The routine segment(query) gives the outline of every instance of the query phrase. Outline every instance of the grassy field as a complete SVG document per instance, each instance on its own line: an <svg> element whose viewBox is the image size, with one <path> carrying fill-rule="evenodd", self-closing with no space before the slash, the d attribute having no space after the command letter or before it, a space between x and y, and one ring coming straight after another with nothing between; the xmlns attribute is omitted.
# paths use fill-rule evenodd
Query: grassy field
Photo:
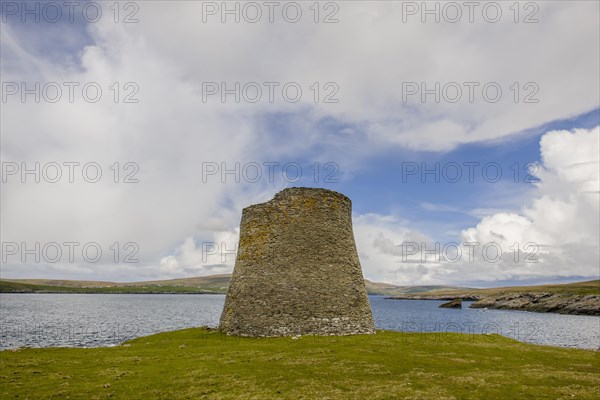
<svg viewBox="0 0 600 400"><path fill-rule="evenodd" d="M378 331L376 335L337 337L316 337L257 339L227 337L217 332L199 328L164 333L132 340L123 345L110 348L82 349L59 348L6 351L0 353L0 399L235 399L520 399L597 399L600 394L600 352L539 346L519 342L496 335L427 334Z"/></svg>

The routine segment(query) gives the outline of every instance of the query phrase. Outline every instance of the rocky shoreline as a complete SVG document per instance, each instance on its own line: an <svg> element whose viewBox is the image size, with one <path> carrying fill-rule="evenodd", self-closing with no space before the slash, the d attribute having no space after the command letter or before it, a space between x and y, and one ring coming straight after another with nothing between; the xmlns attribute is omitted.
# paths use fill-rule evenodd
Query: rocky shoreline
<svg viewBox="0 0 600 400"><path fill-rule="evenodd" d="M421 295L388 297L388 299L419 300L441 300L448 301L458 299L465 301L474 301L469 308L480 308L514 310L537 312L549 312L562 314L581 315L600 316L600 295L590 294L555 293L545 292L509 292L491 295L477 294L464 294L453 296L447 294L441 295Z"/></svg>
<svg viewBox="0 0 600 400"><path fill-rule="evenodd" d="M538 312L550 312L564 314L600 316L600 295L585 295L562 293L556 293L541 292L537 293L507 293L494 296L486 297L472 304L470 308L481 308L504 309Z"/></svg>

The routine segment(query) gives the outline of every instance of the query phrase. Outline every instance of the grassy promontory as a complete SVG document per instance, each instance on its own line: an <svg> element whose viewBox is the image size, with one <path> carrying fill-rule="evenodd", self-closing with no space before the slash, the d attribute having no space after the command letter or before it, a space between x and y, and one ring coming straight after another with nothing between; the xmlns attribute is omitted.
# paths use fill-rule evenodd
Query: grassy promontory
<svg viewBox="0 0 600 400"><path fill-rule="evenodd" d="M86 399L235 399L403 399L597 399L600 387L600 352L539 346L519 342L496 335L472 335L448 333L407 333L380 331L375 335L337 337L265 338L259 339L227 337L213 330L198 328L157 334L132 340L121 346L89 349L73 348L24 349L0 352L0 398L38 399L55 398Z"/></svg>
<svg viewBox="0 0 600 400"><path fill-rule="evenodd" d="M394 296L388 298L402 300L406 299L413 300L450 300L459 299L476 301L469 307L478 308L505 309L538 312L551 312L565 314L600 316L600 280L563 284L556 284L532 286L521 286L480 289L467 289L461 288L449 290L443 290L425 291Z"/></svg>

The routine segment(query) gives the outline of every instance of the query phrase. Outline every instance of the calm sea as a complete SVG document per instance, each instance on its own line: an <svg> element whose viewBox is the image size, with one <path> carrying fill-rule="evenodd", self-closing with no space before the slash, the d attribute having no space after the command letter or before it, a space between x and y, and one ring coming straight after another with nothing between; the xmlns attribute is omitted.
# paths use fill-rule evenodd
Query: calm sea
<svg viewBox="0 0 600 400"><path fill-rule="evenodd" d="M94 347L115 345L129 339L161 332L205 325L216 327L224 304L225 295L168 295L100 294L0 294L0 349L28 346L33 347L67 346L72 347ZM473 309L465 308L470 303L463 303L463 309L444 309L438 308L442 301L387 300L382 296L369 296L377 329L409 332L462 332L467 334L465 341L474 334L489 334L496 333L522 341L539 344L592 349L600 349L600 317L563 315L547 313L535 313L516 311ZM435 340L435 335L422 335L423 340Z"/></svg>

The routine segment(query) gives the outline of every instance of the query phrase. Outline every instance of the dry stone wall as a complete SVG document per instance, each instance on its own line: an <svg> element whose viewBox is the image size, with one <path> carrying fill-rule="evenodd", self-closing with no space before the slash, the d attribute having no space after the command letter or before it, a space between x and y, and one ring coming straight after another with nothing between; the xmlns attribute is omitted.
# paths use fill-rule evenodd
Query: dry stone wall
<svg viewBox="0 0 600 400"><path fill-rule="evenodd" d="M324 189L302 188L290 188L277 193L273 199L265 203L249 206L243 210L240 231L240 239L235 266L220 321L220 328L223 332L234 335L254 337L305 335L342 335L375 333L374 324L356 248L352 228L350 199L339 193Z"/></svg>

